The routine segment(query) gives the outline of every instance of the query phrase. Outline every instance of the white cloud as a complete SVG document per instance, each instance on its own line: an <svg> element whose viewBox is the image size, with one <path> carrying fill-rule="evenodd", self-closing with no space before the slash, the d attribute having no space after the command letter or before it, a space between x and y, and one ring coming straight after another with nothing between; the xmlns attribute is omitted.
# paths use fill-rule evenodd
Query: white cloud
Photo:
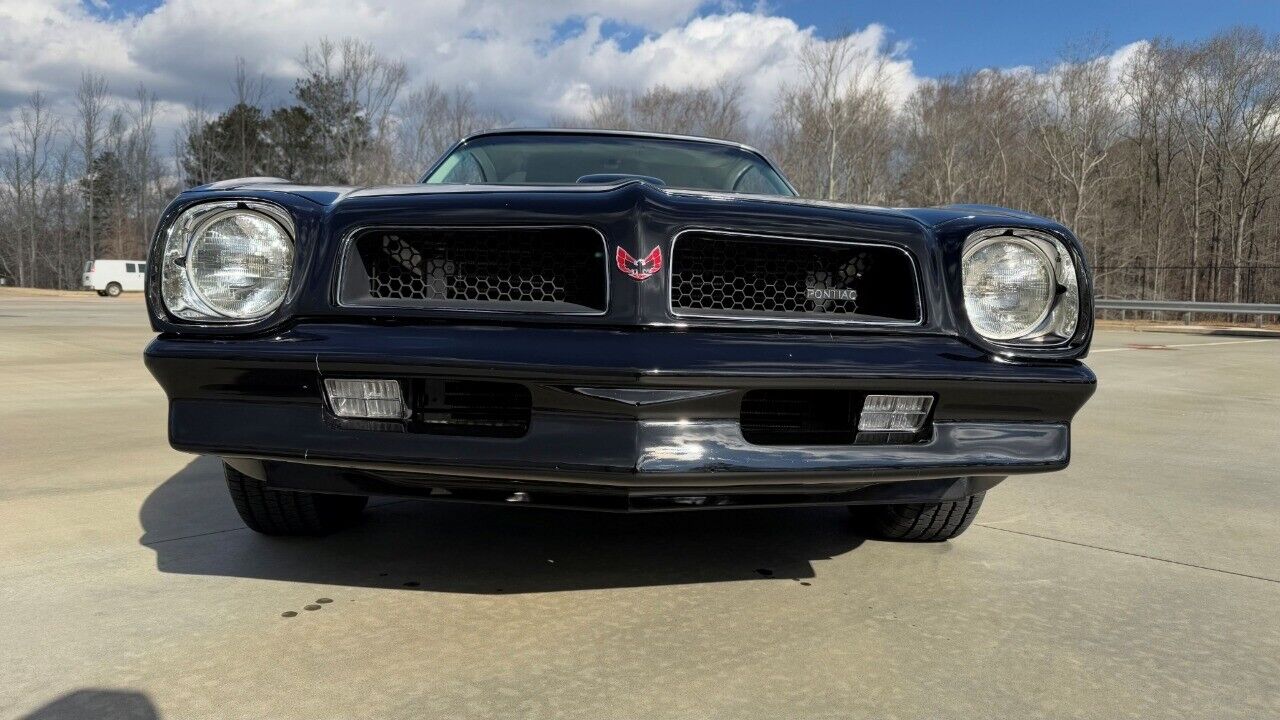
<svg viewBox="0 0 1280 720"><path fill-rule="evenodd" d="M757 120L768 116L778 87L794 74L798 50L814 32L759 8L742 12L737 5L715 5L709 13L701 0L542 0L521 3L485 0L170 0L142 16L100 17L77 0L5 0L0 5L0 118L35 89L49 94L58 109L66 111L82 71L102 72L121 102L127 102L140 82L159 96L166 111L159 126L165 144L183 108L200 101L215 109L228 103L236 57L244 57L252 72L265 74L276 101L286 103L304 46L322 38L360 37L409 65L412 85L433 80L445 86L462 85L474 90L482 101L522 124L542 123L552 116L579 113L593 95L612 87L639 89L660 83L678 87L710 84L725 77L742 81L748 105ZM889 59L899 96L904 97L918 81L897 47ZM859 43L884 53L886 30L873 24L857 34ZM632 40L609 36L603 28L623 26L633 35Z"/></svg>

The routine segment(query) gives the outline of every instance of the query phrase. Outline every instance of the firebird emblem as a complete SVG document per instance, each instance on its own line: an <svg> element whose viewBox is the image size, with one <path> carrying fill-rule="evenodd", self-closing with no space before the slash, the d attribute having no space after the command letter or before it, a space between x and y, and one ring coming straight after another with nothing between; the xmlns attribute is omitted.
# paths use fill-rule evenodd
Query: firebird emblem
<svg viewBox="0 0 1280 720"><path fill-rule="evenodd" d="M635 259L623 248L619 246L616 252L616 266L624 273L638 281L644 280L659 272L663 266L663 259L660 247L656 247L642 260Z"/></svg>

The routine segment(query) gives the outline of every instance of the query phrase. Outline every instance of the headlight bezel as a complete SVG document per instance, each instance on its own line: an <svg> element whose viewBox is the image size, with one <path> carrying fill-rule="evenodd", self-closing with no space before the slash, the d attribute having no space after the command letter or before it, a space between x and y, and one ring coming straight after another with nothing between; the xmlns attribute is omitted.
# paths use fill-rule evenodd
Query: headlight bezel
<svg viewBox="0 0 1280 720"><path fill-rule="evenodd" d="M968 327L982 341L1002 351L1060 350L1076 343L1086 324L1083 314L1086 310L1081 288L1087 289L1087 279L1081 277L1083 257L1077 258L1068 243L1046 231L1015 227L993 227L972 232L966 237L961 250L960 275L960 300ZM969 316L967 304L965 260L978 250L1000 242L1011 242L1034 251L1049 270L1053 291L1044 311L1030 329L1014 337L993 337L982 332Z"/></svg>
<svg viewBox="0 0 1280 720"><path fill-rule="evenodd" d="M274 203L251 199L227 199L196 203L183 209L165 229L161 235L158 250L160 271L157 275L159 303L172 322L186 326L235 327L259 324L274 316L287 301L294 284L298 254L296 225L290 213ZM237 316L223 311L207 299L195 277L189 261L197 243L202 239L202 233L214 224L235 214L249 214L268 221L281 232L288 247L287 265L288 275L279 297L266 308L254 314Z"/></svg>

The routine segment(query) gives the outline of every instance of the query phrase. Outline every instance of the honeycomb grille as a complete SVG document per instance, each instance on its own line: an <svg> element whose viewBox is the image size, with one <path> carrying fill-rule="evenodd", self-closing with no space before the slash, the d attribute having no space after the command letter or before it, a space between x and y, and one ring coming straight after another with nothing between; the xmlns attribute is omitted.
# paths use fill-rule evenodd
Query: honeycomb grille
<svg viewBox="0 0 1280 720"><path fill-rule="evenodd" d="M603 242L598 232L585 228L474 229L373 230L355 241L355 258L348 258L348 277L344 282L344 302L350 304L388 304L396 306L448 307L543 312L603 312L607 303Z"/></svg>
<svg viewBox="0 0 1280 720"><path fill-rule="evenodd" d="M920 320L917 281L911 260L902 250L885 246L770 239L731 235L691 233L683 235L673 247L671 305L676 314L813 319L834 321L851 320L911 323Z"/></svg>

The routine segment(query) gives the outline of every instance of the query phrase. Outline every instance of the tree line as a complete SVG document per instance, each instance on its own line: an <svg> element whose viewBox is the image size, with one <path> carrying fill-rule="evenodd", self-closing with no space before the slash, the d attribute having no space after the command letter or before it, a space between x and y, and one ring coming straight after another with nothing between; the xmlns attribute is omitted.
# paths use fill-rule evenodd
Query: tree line
<svg viewBox="0 0 1280 720"><path fill-rule="evenodd" d="M914 206L985 202L1039 213L1066 223L1084 241L1101 296L1246 302L1280 302L1280 106L1280 40L1253 28L1239 28L1193 44L1158 40L1139 46L1121 63L1088 51L1069 56L1041 72L972 71L921 85L901 108L891 104L885 62L844 42L814 45L804 54L799 82L783 90L766 141L803 193L829 199Z"/></svg>
<svg viewBox="0 0 1280 720"><path fill-rule="evenodd" d="M883 54L844 38L807 44L791 82L780 89L765 123L751 122L742 84L730 78L704 87L605 90L575 116L551 118L552 125L696 133L760 146L777 161L805 197L902 207L988 202L1057 218L1076 231L1086 246L1101 296L1280 303L1280 39L1252 28L1238 28L1198 42L1151 41L1118 59L1091 49L1067 54L1040 71L977 70L921 83L903 102ZM188 111L169 152L160 152L155 130L157 98L140 86L128 103L113 103L103 78L86 73L76 93L73 116L57 117L39 92L19 110L8 150L0 160L0 273L24 285L75 287L85 258L139 257L166 201L181 188L232 177L277 176L304 183L367 184L414 181L435 157L462 135L511 122L469 91L426 82L411 86L407 67L360 40L324 41L307 48L287 101L267 105L267 83L240 63L232 80L234 103L216 114L198 106Z"/></svg>

